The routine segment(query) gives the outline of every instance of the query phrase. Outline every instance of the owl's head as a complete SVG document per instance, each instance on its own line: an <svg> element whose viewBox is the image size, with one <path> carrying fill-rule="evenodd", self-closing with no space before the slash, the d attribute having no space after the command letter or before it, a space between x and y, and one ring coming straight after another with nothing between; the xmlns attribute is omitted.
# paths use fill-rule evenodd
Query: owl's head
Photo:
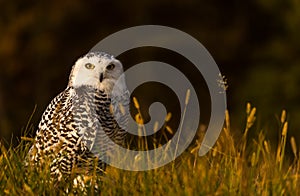
<svg viewBox="0 0 300 196"><path fill-rule="evenodd" d="M113 56L103 52L91 52L78 59L73 67L70 75L69 82L68 86L79 87L84 86L90 86L97 89L106 91L107 92L111 92L116 82L123 73L123 67L120 61L114 58Z"/></svg>

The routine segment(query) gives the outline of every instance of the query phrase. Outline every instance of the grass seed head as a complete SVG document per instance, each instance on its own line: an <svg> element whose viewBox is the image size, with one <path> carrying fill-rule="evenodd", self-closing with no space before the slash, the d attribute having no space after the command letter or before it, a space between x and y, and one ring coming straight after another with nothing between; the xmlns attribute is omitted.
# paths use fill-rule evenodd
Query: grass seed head
<svg viewBox="0 0 300 196"><path fill-rule="evenodd" d="M190 97L190 89L188 89L186 93L185 105L187 105L189 101Z"/></svg>
<svg viewBox="0 0 300 196"><path fill-rule="evenodd" d="M286 136L288 128L288 122L285 122L282 130L282 136Z"/></svg>
<svg viewBox="0 0 300 196"><path fill-rule="evenodd" d="M140 109L140 107L136 97L133 97L133 99L134 105L136 109Z"/></svg>
<svg viewBox="0 0 300 196"><path fill-rule="evenodd" d="M294 137L292 136L290 140L293 153L295 157L296 159L297 157L297 147L296 142Z"/></svg>
<svg viewBox="0 0 300 196"><path fill-rule="evenodd" d="M282 110L281 117L281 123L284 123L286 120L286 110Z"/></svg>

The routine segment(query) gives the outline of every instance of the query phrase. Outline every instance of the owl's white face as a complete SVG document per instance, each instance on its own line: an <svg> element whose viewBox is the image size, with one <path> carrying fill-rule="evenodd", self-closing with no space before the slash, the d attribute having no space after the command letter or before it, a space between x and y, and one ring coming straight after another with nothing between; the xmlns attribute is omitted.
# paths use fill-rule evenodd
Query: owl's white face
<svg viewBox="0 0 300 196"><path fill-rule="evenodd" d="M123 72L123 67L120 61L119 61L112 56L102 52L91 52L79 59L78 59L72 69L69 80L69 86L78 87L85 85L87 86L91 86L97 89L106 91L108 93L113 89L114 85L119 78Z"/></svg>

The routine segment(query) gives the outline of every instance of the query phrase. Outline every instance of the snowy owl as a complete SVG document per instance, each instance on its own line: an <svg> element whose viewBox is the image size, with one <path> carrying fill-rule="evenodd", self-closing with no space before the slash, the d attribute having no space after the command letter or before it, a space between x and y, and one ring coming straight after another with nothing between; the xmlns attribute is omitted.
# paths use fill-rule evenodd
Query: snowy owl
<svg viewBox="0 0 300 196"><path fill-rule="evenodd" d="M35 141L28 154L28 161L36 165L41 165L46 159L50 164L50 171L52 178L58 181L68 179L73 173L87 175L94 169L95 160L97 157L97 168L101 171L105 170L106 164L103 160L106 156L106 152L112 148L112 142L119 145L124 146L126 134L126 128L128 120L128 113L122 107L126 108L129 103L129 93L127 89L123 75L123 68L121 63L111 55L101 52L91 52L77 60L71 71L67 88L51 101L43 114L36 133Z"/></svg>

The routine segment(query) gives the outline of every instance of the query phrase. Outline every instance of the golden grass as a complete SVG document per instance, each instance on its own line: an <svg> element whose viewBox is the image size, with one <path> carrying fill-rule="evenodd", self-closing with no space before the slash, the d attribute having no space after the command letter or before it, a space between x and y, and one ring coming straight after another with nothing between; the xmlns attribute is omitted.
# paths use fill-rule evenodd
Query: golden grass
<svg viewBox="0 0 300 196"><path fill-rule="evenodd" d="M257 137L249 139L248 132L255 131L253 127L256 117L256 109L247 104L246 111L246 123L244 131L240 138L233 136L230 124L230 118L227 110L226 117L224 126L220 136L216 143L208 154L202 157L198 157L198 150L201 144L201 137L200 133L194 144L175 161L163 167L153 170L136 172L123 170L111 167L108 167L104 176L93 175L91 178L92 185L97 183L101 191L101 195L250 195L254 194L261 195L299 195L299 175L300 163L298 158L300 154L294 137L287 138L288 124L286 117L286 111L282 112L280 120L281 127L280 131L282 135L276 148L272 147L271 142L264 136L263 131L258 131ZM58 190L49 180L49 172L46 168L42 169L30 168L26 175L23 165L23 160L31 143L25 135L18 148L12 148L6 149L1 143L0 166L0 195L50 195L65 194L63 190ZM285 154L287 145L291 145L293 154L289 157ZM87 186L86 193L92 194L94 190L92 187ZM63 187L72 187L72 182L64 182ZM72 188L80 194L82 190Z"/></svg>

